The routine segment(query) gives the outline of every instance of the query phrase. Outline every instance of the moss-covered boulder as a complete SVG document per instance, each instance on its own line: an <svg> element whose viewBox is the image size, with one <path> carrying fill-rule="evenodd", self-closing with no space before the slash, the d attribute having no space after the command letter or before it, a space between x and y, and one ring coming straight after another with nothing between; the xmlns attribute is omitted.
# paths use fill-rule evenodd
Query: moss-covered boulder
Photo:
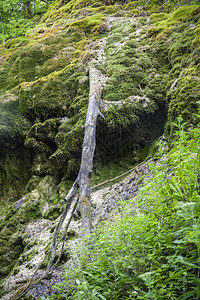
<svg viewBox="0 0 200 300"><path fill-rule="evenodd" d="M164 20L158 22L159 15L153 15L151 19L155 22L149 31L149 33L152 39L152 49L154 54L160 58L160 64L162 72L168 71L163 78L162 85L166 95L166 101L168 104L168 120L166 126L166 135L171 137L174 129L173 123L180 114L189 124L189 126L195 126L198 121L194 114L198 111L199 91L199 68L200 64L199 57L200 45L197 41L196 33L199 22L199 6L192 5L190 6L181 7L171 14L164 16Z"/></svg>
<svg viewBox="0 0 200 300"><path fill-rule="evenodd" d="M0 164L0 201L1 207L5 207L5 202L8 203L11 198L14 202L21 197L24 193L24 189L28 180L31 175L31 168L32 160L34 155L33 150L29 150L25 148L23 142L26 135L28 131L31 126L31 122L27 119L20 113L18 100L17 96L9 92L3 93L0 97Z"/></svg>
<svg viewBox="0 0 200 300"><path fill-rule="evenodd" d="M0 263L1 268L0 275L1 278L8 274L12 270L16 263L18 258L24 250L26 246L26 241L24 233L27 224L32 222L36 222L40 218L44 218L51 219L52 213L50 213L49 206L60 196L57 192L57 182L54 177L50 176L46 176L41 181L41 177L39 184L35 184L35 189L10 206L4 218L2 218L0 224L1 236L0 240L1 250L1 255L2 259ZM54 214L54 217L59 215L55 214L57 211L61 212L64 202L61 202L59 208L55 209ZM33 182L29 182L27 189L32 183L32 188L34 187ZM65 191L67 193L67 185Z"/></svg>

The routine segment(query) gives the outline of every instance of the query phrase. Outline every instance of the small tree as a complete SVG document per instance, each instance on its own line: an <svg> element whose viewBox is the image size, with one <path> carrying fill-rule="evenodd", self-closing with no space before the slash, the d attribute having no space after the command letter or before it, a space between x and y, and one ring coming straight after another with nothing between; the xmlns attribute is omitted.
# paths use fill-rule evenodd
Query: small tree
<svg viewBox="0 0 200 300"><path fill-rule="evenodd" d="M16 37L25 34L28 28L30 27L31 23L31 19L35 13L38 13L41 9L43 10L49 4L53 2L55 0L0 0L0 10L1 22L0 24L2 28L2 31L0 35L2 41L4 46L4 44L6 39Z"/></svg>

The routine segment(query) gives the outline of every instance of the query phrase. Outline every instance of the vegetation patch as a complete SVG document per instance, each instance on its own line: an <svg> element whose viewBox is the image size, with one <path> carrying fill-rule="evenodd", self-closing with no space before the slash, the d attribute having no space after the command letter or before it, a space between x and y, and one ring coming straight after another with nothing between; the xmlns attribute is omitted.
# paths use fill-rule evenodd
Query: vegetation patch
<svg viewBox="0 0 200 300"><path fill-rule="evenodd" d="M102 14L95 14L95 15L84 18L80 20L74 22L69 25L72 26L77 26L84 29L88 31L94 31L98 28L103 25L103 21L104 17Z"/></svg>
<svg viewBox="0 0 200 300"><path fill-rule="evenodd" d="M180 23L183 19L187 20L192 17L193 19L196 14L198 17L199 11L199 5L191 5L189 6L184 6L180 7L172 13L167 16L168 15L163 14L159 14L158 16L153 14L152 17L152 21L156 22L151 28L149 31L151 35L155 34L159 34L157 38L161 37L165 32L169 31L172 27L173 26Z"/></svg>
<svg viewBox="0 0 200 300"><path fill-rule="evenodd" d="M199 137L200 131L199 127L189 132L185 131L179 117L175 135L176 140L171 150L164 159L149 166L152 176L147 176L137 196L127 203L121 201L120 206L124 208L120 216L112 224L104 221L92 236L92 243L88 249L84 248L80 256L81 268L72 271L68 270L66 274L66 281L57 287L60 294L70 297L84 299L126 299L142 299L146 298L155 299L170 299L173 294L173 299L186 298L196 298L199 294L198 282L199 240L199 186L198 179L200 167L199 162ZM157 154L157 158L163 155L163 145L160 143ZM51 295L48 299L57 299L58 295ZM71 282L71 290L69 290L69 282Z"/></svg>

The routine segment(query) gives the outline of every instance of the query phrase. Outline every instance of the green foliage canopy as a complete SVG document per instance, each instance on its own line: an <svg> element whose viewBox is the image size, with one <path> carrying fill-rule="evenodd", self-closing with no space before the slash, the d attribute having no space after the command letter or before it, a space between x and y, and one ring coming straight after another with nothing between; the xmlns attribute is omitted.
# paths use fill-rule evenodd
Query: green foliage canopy
<svg viewBox="0 0 200 300"><path fill-rule="evenodd" d="M16 37L20 35L24 35L29 28L34 24L34 16L43 12L49 4L55 0L0 0L0 26L1 24L0 33L0 42L3 43L9 38Z"/></svg>

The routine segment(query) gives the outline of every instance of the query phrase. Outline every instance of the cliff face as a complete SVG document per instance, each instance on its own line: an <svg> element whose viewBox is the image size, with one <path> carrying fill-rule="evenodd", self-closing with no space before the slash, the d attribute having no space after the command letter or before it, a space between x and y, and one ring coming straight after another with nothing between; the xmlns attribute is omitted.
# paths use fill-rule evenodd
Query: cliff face
<svg viewBox="0 0 200 300"><path fill-rule="evenodd" d="M0 167L1 227L1 254L3 258L0 264L1 279L18 268L17 259L30 248L30 241L26 237L23 230L29 222L42 218L46 222L54 220L60 213L63 207L62 199L66 194L79 169L83 130L87 108L89 91L88 64L93 58L95 54L99 56L99 61L96 66L104 75L106 80L102 98L102 111L106 119L99 120L97 130L97 145L92 183L96 183L113 176L145 158L148 153L150 145L165 131L166 138L170 140L176 116L181 115L191 128L197 124L195 114L200 96L199 73L199 54L200 48L199 32L200 26L199 21L200 7L196 5L180 7L172 13L168 13L169 8L160 6L158 2L140 8L137 2L121 1L114 3L107 1L56 1L48 10L34 30L26 36L7 41L4 47L1 47L0 86Z"/></svg>

